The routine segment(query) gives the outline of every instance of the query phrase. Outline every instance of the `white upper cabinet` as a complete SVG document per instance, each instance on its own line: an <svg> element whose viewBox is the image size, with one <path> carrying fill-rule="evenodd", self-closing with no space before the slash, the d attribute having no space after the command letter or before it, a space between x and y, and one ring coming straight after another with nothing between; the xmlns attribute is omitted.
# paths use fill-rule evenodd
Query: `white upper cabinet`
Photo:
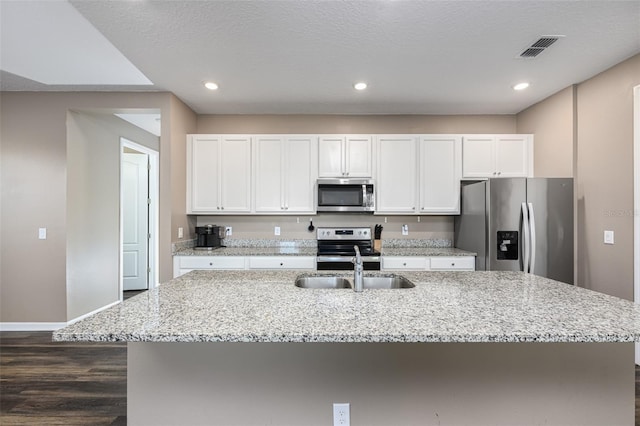
<svg viewBox="0 0 640 426"><path fill-rule="evenodd" d="M420 167L419 171L420 175L419 184L420 202L419 207L420 213L429 214L459 214L460 208L460 186L462 162L462 142L460 136L452 135L430 135L420 137L419 148Z"/></svg>
<svg viewBox="0 0 640 426"><path fill-rule="evenodd" d="M323 135L319 137L318 154L318 177L372 177L373 150L372 137L369 135Z"/></svg>
<svg viewBox="0 0 640 426"><path fill-rule="evenodd" d="M317 136L303 135L299 136L285 135L263 135L255 137L254 145L255 157L255 183L254 187L255 213L264 213L281 214L288 213L315 213L314 191L317 174Z"/></svg>
<svg viewBox="0 0 640 426"><path fill-rule="evenodd" d="M414 135L382 135L377 137L377 156L378 160L376 176L376 188L377 194L376 213L405 214L412 214L417 213L418 161L418 137Z"/></svg>
<svg viewBox="0 0 640 426"><path fill-rule="evenodd" d="M251 137L241 135L189 135L187 146L187 213L218 214L249 213L251 209Z"/></svg>
<svg viewBox="0 0 640 426"><path fill-rule="evenodd" d="M533 177L533 135L464 135L463 140L463 168L462 172L463 178L523 177Z"/></svg>

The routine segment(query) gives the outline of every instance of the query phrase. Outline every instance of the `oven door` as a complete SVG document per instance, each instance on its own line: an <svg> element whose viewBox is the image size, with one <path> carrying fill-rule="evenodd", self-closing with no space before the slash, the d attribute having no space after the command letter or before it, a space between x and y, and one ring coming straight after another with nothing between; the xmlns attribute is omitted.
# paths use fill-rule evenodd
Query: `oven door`
<svg viewBox="0 0 640 426"><path fill-rule="evenodd" d="M319 255L317 258L317 270L354 270L353 256L337 256ZM370 270L379 271L381 267L380 256L363 256L362 258L364 270Z"/></svg>

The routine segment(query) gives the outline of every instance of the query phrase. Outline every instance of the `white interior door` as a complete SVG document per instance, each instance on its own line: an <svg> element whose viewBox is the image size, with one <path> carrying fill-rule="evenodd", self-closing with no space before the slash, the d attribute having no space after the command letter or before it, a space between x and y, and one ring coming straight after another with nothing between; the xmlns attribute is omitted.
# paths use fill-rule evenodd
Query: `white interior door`
<svg viewBox="0 0 640 426"><path fill-rule="evenodd" d="M149 159L147 154L137 153L123 153L122 162L122 174L123 246L123 290L141 290L148 289L148 274L149 268L148 257L149 219L149 206L148 202L149 196L149 171L148 167Z"/></svg>

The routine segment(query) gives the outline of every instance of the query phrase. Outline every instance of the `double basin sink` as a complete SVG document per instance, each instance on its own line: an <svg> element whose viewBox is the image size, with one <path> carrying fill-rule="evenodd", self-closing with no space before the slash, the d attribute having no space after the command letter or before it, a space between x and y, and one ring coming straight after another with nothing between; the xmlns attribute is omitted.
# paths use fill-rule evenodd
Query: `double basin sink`
<svg viewBox="0 0 640 426"><path fill-rule="evenodd" d="M295 283L295 287L315 289L349 289L353 288L353 278L348 278L328 275L326 276L301 276L296 279ZM416 287L413 283L401 275L388 275L384 276L363 276L363 289L402 289Z"/></svg>

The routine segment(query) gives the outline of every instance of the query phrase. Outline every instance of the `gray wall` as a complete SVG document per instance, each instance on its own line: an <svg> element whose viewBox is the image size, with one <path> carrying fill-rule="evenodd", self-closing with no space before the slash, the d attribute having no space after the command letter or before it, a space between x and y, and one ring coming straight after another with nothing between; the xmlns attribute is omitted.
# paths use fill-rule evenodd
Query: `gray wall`
<svg viewBox="0 0 640 426"><path fill-rule="evenodd" d="M67 318L72 319L119 300L120 232L120 138L124 137L132 141L159 151L159 138L110 114L97 114L78 112L68 112L67 124L67 223L72 225L67 228L66 261L67 283Z"/></svg>
<svg viewBox="0 0 640 426"><path fill-rule="evenodd" d="M590 79L562 91L518 114L517 119L517 131L535 133L535 170L544 176L564 176L571 170L576 181L576 231L577 281L578 285L633 301L633 87L640 84L640 55L636 55ZM604 245L603 230L613 230L615 234L615 245Z"/></svg>
<svg viewBox="0 0 640 426"><path fill-rule="evenodd" d="M0 218L1 222L0 255L0 322L63 322L80 312L89 312L90 301L86 307L67 312L67 234L74 231L75 223L67 222L67 113L71 110L125 112L159 110L163 118L160 142L160 281L167 281L172 275L171 242L172 216L186 222L186 206L181 202L174 210L172 189L185 180L184 176L172 173L172 155L183 156L186 149L186 134L195 132L195 114L171 93L119 93L7 92L1 92L0 97L0 151L2 192ZM48 227L48 240L37 240L38 227ZM174 186L173 179L179 180Z"/></svg>

